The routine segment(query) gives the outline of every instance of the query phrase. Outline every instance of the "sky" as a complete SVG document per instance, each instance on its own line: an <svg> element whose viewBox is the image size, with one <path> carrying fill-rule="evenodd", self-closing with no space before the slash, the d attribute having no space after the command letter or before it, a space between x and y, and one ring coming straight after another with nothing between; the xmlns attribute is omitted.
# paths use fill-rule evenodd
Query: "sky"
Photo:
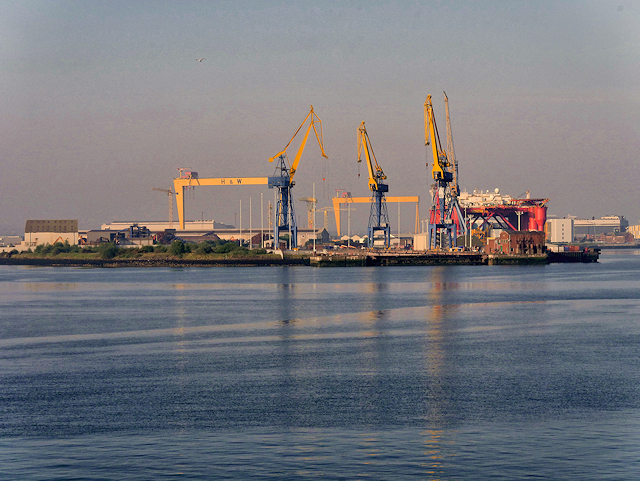
<svg viewBox="0 0 640 481"><path fill-rule="evenodd" d="M421 218L428 216L431 156L424 144L424 100L431 93L442 142L447 145L443 90L448 96L461 190L494 190L516 197L529 190L532 198L548 198L548 215L589 217L622 214L634 225L640 217L640 1L497 1L469 2L411 1L126 1L0 1L0 160L2 168L0 234L22 234L26 219L79 219L80 229L94 229L113 221L165 220L169 215L166 195L151 188L169 188L180 167L194 169L202 177L261 177L274 175L274 165L267 160L285 147L312 106L322 122L327 160L322 159L316 140L310 137L295 177L294 198L311 197L314 185L319 208L330 205L337 188L358 196L369 196L366 167L357 165L356 129L364 120L377 159L388 178L389 195L420 195ZM260 203L273 202L273 191L265 187L197 187L186 198L187 219L209 219L237 225L242 203L243 228L249 228L249 204L253 227L261 226ZM360 203L352 212L351 233L366 233L369 206ZM407 204L400 208L400 230L412 231L416 209ZM398 204L388 204L393 233L398 229ZM298 226L306 224L306 203L296 201ZM297 150L299 135L287 152L292 160Z"/></svg>

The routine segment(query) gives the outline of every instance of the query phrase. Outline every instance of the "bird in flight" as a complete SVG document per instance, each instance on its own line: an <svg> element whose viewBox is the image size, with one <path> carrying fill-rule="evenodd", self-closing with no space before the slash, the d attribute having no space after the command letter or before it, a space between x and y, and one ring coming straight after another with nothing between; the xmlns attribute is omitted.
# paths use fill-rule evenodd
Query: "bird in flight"
<svg viewBox="0 0 640 481"><path fill-rule="evenodd" d="M204 60L206 59L204 58L198 58L200 59L196 58L196 61L201 62Z"/></svg>

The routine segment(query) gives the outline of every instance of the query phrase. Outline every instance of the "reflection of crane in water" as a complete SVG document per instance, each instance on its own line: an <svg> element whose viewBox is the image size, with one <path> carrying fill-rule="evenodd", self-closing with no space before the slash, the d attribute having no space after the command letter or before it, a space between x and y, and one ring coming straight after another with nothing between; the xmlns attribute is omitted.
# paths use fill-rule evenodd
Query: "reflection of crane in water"
<svg viewBox="0 0 640 481"><path fill-rule="evenodd" d="M432 425L445 424L445 414L451 410L447 405L451 402L443 374L445 370L446 357L445 348L445 334L447 330L447 322L451 317L451 312L457 309L457 305L447 303L448 292L458 290L458 284L454 282L447 282L447 277L451 272L446 266L435 267L431 272L430 289L427 294L428 306L425 313L426 331L426 338L425 355L426 369L429 379L426 387L430 393L428 397L430 402L427 406L427 415Z"/></svg>

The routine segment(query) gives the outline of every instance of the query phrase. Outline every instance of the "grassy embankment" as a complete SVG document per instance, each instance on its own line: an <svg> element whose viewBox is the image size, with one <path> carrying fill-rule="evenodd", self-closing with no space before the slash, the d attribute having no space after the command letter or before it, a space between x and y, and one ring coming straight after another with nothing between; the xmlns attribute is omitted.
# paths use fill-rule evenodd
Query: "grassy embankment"
<svg viewBox="0 0 640 481"><path fill-rule="evenodd" d="M269 254L263 249L250 250L233 242L221 241L207 241L196 244L186 243L178 240L169 245L144 246L137 248L120 248L115 244L107 243L96 246L81 246L58 243L51 245L39 245L33 251L29 250L22 252L15 250L8 253L0 254L0 257L9 258L16 261L22 259L26 261L30 259L84 261L99 260L128 261L172 262L179 261L208 261L238 259L238 260L259 257L266 260L272 258L281 259L279 255Z"/></svg>

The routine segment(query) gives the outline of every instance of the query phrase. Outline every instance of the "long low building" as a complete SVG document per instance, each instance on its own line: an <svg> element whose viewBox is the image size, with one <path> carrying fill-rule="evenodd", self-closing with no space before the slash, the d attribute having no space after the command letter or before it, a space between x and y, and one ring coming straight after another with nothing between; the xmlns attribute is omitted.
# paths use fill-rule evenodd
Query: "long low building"
<svg viewBox="0 0 640 481"><path fill-rule="evenodd" d="M176 230L177 225L171 227L168 221L115 221L109 224L102 224L101 231L121 231L128 228L132 225L137 225L145 227L155 234L164 234L168 231L173 233L177 237L186 239L195 242L199 240L209 240L215 236L224 240L241 240L245 243L251 242L255 245L260 245L260 234L262 229L266 245L270 245L273 241L273 234L272 229L255 227L241 229L211 220L185 221L185 230ZM298 228L297 233L298 246L304 246L307 241L313 240L314 236L321 241L328 238L328 233L323 234L323 230L317 230L305 228Z"/></svg>
<svg viewBox="0 0 640 481"><path fill-rule="evenodd" d="M178 229L178 222L173 223L166 221L113 221L113 222L101 225L101 230L114 230L118 231L129 228L130 226L135 224L147 227L151 232L160 232L171 229ZM197 221L189 221L185 222L185 231L210 231L216 229L233 229L234 226L218 222L214 220L201 220Z"/></svg>
<svg viewBox="0 0 640 481"><path fill-rule="evenodd" d="M38 245L54 244L57 242L67 242L72 245L78 244L78 220L66 220L54 219L52 220L27 220L25 227L25 237L24 242L30 247L34 247Z"/></svg>
<svg viewBox="0 0 640 481"><path fill-rule="evenodd" d="M575 237L596 236L603 234L612 234L625 233L629 225L628 220L623 216L610 215L595 219L581 219L570 216L568 217L573 219L573 228Z"/></svg>
<svg viewBox="0 0 640 481"><path fill-rule="evenodd" d="M0 246L0 252L9 252L13 250L22 251L33 250L39 245L54 244L58 242L74 245L78 244L79 237L78 226L78 220L60 219L41 219L37 220L27 220L25 224L25 232L24 239L19 243L15 242L17 236L13 236L13 241L10 245Z"/></svg>

